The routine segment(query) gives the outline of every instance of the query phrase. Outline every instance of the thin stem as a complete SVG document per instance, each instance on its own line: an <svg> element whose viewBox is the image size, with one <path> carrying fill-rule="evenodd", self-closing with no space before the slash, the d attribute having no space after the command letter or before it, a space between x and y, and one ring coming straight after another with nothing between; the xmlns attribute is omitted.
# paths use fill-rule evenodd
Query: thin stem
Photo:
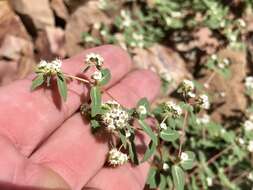
<svg viewBox="0 0 253 190"><path fill-rule="evenodd" d="M86 80L82 78L70 75L66 73L63 74L66 76L66 77L74 79L85 83L91 84L92 83L88 80Z"/></svg>
<svg viewBox="0 0 253 190"><path fill-rule="evenodd" d="M186 124L188 115L188 111L186 110L185 112L183 124L182 133L179 140L180 140L179 150L178 153L178 157L182 156L181 155L183 143L185 134Z"/></svg>
<svg viewBox="0 0 253 190"><path fill-rule="evenodd" d="M204 84L204 85L207 89L209 86L209 84L215 76L217 74L215 73L217 72L213 71L209 78L207 80Z"/></svg>
<svg viewBox="0 0 253 190"><path fill-rule="evenodd" d="M168 113L164 118L161 123L164 123L166 120L170 115Z"/></svg>

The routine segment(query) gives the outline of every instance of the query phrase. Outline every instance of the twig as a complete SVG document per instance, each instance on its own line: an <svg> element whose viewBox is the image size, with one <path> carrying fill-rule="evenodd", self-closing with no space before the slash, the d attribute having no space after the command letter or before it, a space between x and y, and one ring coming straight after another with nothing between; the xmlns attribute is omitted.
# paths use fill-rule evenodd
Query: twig
<svg viewBox="0 0 253 190"><path fill-rule="evenodd" d="M204 84L204 87L208 88L209 86L209 84L215 76L217 74L215 73L217 72L213 71L209 78L207 80Z"/></svg>
<svg viewBox="0 0 253 190"><path fill-rule="evenodd" d="M90 84L91 82L88 80L86 80L82 78L70 75L66 73L63 74L66 76L66 77L74 79L82 82Z"/></svg>

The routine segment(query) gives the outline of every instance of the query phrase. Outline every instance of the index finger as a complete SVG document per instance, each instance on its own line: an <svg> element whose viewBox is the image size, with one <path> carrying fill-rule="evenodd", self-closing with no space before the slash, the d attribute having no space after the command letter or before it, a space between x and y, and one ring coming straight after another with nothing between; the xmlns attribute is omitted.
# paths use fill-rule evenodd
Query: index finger
<svg viewBox="0 0 253 190"><path fill-rule="evenodd" d="M55 93L52 94L52 90L43 88L37 90L31 93L30 91L31 81L31 76L27 79L18 81L4 87L0 88L0 135L3 135L10 139L15 146L26 156L30 155L34 148L47 137L70 116L78 109L81 103L81 95L87 96L88 88L83 86L76 82L70 82L68 85L68 100L60 105L62 106L57 108L59 97L55 96ZM87 53L92 52L99 53L104 58L105 66L110 69L112 76L110 85L111 85L123 77L131 68L131 61L127 54L121 49L117 47L109 45L99 47L87 50L80 54L72 58L63 61L63 71L75 75L79 74L84 65L83 64L84 57Z"/></svg>

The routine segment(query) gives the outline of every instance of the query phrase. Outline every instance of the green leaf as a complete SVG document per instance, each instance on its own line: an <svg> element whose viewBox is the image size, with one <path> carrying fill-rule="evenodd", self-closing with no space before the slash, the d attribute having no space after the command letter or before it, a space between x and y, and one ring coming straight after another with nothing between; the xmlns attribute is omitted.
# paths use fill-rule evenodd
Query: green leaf
<svg viewBox="0 0 253 190"><path fill-rule="evenodd" d="M188 170L192 169L194 165L195 159L195 154L193 152L189 151L185 151L184 154L185 152L188 156L188 158L189 159L180 161L180 164L183 169Z"/></svg>
<svg viewBox="0 0 253 190"><path fill-rule="evenodd" d="M148 177L147 179L147 183L149 186L149 187L153 189L153 188L157 188L158 186L158 181L156 176L158 172L157 168L151 167L149 171Z"/></svg>
<svg viewBox="0 0 253 190"><path fill-rule="evenodd" d="M150 142L147 148L143 158L141 162L145 162L146 161L154 154L156 150L156 146L158 146L153 142L155 141L150 141Z"/></svg>
<svg viewBox="0 0 253 190"><path fill-rule="evenodd" d="M173 165L172 168L172 176L174 185L176 190L184 190L185 180L184 172L183 171L180 166L176 165Z"/></svg>
<svg viewBox="0 0 253 190"><path fill-rule="evenodd" d="M101 71L102 75L102 79L99 81L99 85L103 85L102 86L107 84L110 80L111 78L111 74L109 69L102 69Z"/></svg>
<svg viewBox="0 0 253 190"><path fill-rule="evenodd" d="M128 139L131 141L128 141L128 146L129 144L128 149L130 158L133 164L138 165L139 163L138 157L137 155L136 148L134 142L134 135L133 135Z"/></svg>
<svg viewBox="0 0 253 190"><path fill-rule="evenodd" d="M154 143L156 146L158 144L157 139L157 137L150 127L148 126L144 120L140 120L140 118L138 121L140 125L144 131L151 139Z"/></svg>
<svg viewBox="0 0 253 190"><path fill-rule="evenodd" d="M62 73L57 73L56 78L57 76L57 82L58 90L60 94L64 101L66 101L67 97L67 84L65 79Z"/></svg>
<svg viewBox="0 0 253 190"><path fill-rule="evenodd" d="M94 117L98 114L100 113L101 109L102 100L101 99L101 92L99 88L100 87L94 86L91 89L90 93L91 103L91 116Z"/></svg>
<svg viewBox="0 0 253 190"><path fill-rule="evenodd" d="M165 175L164 176L161 172L160 174L160 179L159 190L166 190L167 182Z"/></svg>
<svg viewBox="0 0 253 190"><path fill-rule="evenodd" d="M40 86L44 83L45 79L43 74L40 74L36 76L36 77L32 82L31 90L33 91L34 90L38 87Z"/></svg>
<svg viewBox="0 0 253 190"><path fill-rule="evenodd" d="M119 133L120 139L122 144L125 149L127 145L127 139L125 133L125 131L124 130L120 130Z"/></svg>
<svg viewBox="0 0 253 190"><path fill-rule="evenodd" d="M162 138L164 141L171 142L177 140L179 137L179 133L175 130L173 130L169 128L165 130L162 130L160 133L161 140Z"/></svg>

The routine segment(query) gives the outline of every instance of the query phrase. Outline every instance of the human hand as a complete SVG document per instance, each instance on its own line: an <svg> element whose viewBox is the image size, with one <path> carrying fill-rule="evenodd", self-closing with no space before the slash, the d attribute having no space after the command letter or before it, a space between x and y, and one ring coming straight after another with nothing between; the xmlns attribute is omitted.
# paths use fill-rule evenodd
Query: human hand
<svg viewBox="0 0 253 190"><path fill-rule="evenodd" d="M134 167L129 164L114 168L109 168L103 167L105 162L108 150L108 145L104 142L98 141L90 131L89 123L83 119L77 111L81 104L87 97L88 88L74 81L69 83L68 88L68 100L64 103L60 101L59 95L49 89L41 88L33 92L30 92L31 81L32 77L28 79L17 81L7 86L0 88L0 148L1 152L0 163L0 189L70 189L77 190L81 189L124 190L134 190L143 189L149 167L147 162ZM160 86L159 78L151 72L144 70L139 70L130 72L132 66L131 61L125 52L118 48L113 46L103 46L88 50L81 54L63 61L63 70L73 75L77 75L82 67L84 55L90 52L96 52L102 55L105 60L105 67L109 68L112 74L112 78L108 88L109 93L124 106L129 107L134 107L139 99L146 96L150 101L154 100L159 92ZM137 140L137 146L143 144L143 140L147 144L149 139L142 133ZM111 99L104 94L103 99Z"/></svg>

